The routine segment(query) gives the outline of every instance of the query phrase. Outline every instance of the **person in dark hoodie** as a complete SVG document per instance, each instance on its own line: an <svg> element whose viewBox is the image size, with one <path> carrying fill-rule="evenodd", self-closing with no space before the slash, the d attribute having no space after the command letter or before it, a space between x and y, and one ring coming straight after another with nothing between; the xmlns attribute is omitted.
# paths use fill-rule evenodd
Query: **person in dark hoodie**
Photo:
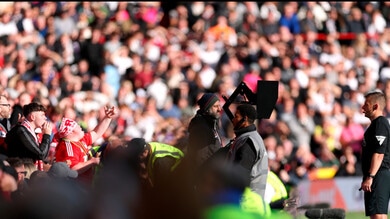
<svg viewBox="0 0 390 219"><path fill-rule="evenodd" d="M220 104L220 100L216 94L210 93L204 93L201 98L197 102L199 108L195 116L191 120L188 127L189 136L188 137L188 141L187 154L190 159L196 163L196 166L200 166L209 158L219 149L224 146L219 135L218 124L220 116L221 116L222 108Z"/></svg>

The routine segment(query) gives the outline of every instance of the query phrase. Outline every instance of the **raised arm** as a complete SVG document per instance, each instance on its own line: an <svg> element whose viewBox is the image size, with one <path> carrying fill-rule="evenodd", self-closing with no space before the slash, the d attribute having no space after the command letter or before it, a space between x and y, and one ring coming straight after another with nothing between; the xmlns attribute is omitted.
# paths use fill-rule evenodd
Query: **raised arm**
<svg viewBox="0 0 390 219"><path fill-rule="evenodd" d="M113 117L116 115L116 110L114 106L110 107L109 106L105 106L104 109L105 113L105 117L103 119L91 132L92 143L93 142L94 142L102 136L105 132L109 126Z"/></svg>

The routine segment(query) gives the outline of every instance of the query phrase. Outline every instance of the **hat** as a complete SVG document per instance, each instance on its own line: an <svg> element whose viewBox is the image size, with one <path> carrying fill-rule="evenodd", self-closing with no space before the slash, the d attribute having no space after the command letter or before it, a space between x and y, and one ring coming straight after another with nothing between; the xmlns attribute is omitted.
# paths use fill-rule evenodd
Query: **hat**
<svg viewBox="0 0 390 219"><path fill-rule="evenodd" d="M37 171L33 171L30 176L28 181L29 185L35 184L38 185L40 183L44 180L48 179L49 177L48 173L46 171L40 170L35 170Z"/></svg>
<svg viewBox="0 0 390 219"><path fill-rule="evenodd" d="M127 142L126 143L127 147L131 152L132 153L136 154L140 154L145 150L147 143L145 139L143 138L134 138Z"/></svg>
<svg viewBox="0 0 390 219"><path fill-rule="evenodd" d="M66 118L63 118L59 128L58 134L59 138L63 138L69 135L74 129L77 125L77 121L76 123L74 120Z"/></svg>
<svg viewBox="0 0 390 219"><path fill-rule="evenodd" d="M212 105L219 100L218 96L212 93L205 93L197 102L197 103L202 111L206 111L211 108Z"/></svg>
<svg viewBox="0 0 390 219"><path fill-rule="evenodd" d="M70 169L70 167L64 162L54 162L48 171L49 176L57 178L77 178L78 176L78 172L74 170Z"/></svg>

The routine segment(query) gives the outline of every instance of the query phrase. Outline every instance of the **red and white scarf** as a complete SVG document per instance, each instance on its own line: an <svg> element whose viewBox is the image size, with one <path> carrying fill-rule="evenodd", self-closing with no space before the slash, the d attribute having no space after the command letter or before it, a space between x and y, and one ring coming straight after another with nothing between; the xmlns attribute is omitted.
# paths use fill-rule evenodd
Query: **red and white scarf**
<svg viewBox="0 0 390 219"><path fill-rule="evenodd" d="M22 125L27 128L27 129L33 136L38 145L39 145L38 137L37 136L34 129L33 130L29 121L25 119L21 124Z"/></svg>
<svg viewBox="0 0 390 219"><path fill-rule="evenodd" d="M22 125L32 134L34 138L38 145L40 144L40 143L37 136L35 132L35 130L33 130L29 121L25 119L21 124ZM42 160L37 160L35 163L35 165L39 171L40 170L43 171L43 164Z"/></svg>

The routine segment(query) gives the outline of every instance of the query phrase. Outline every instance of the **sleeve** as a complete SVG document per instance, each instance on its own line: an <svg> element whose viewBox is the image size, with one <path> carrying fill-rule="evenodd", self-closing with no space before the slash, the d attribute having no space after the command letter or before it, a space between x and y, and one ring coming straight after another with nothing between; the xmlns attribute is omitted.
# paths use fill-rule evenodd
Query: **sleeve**
<svg viewBox="0 0 390 219"><path fill-rule="evenodd" d="M38 145L33 136L29 133L27 129L23 128L19 128L17 131L17 135L20 140L20 141L24 148L25 148L33 154L39 159L44 160L47 156L49 150L50 140L50 135L44 134L41 143Z"/></svg>
<svg viewBox="0 0 390 219"><path fill-rule="evenodd" d="M386 146L390 143L389 141L389 137L390 127L389 123L387 119L383 117L377 121L375 129L375 137L377 144L375 144L375 153L384 154L387 148Z"/></svg>
<svg viewBox="0 0 390 219"><path fill-rule="evenodd" d="M189 131L189 146L191 149L192 150L198 150L206 146L208 146L209 142L209 136L208 132L209 128L205 123L203 123L198 122L191 125Z"/></svg>
<svg viewBox="0 0 390 219"><path fill-rule="evenodd" d="M51 135L45 134L44 134L41 142L39 146L41 152L40 155L40 159L42 160L46 159L50 148L51 140Z"/></svg>

